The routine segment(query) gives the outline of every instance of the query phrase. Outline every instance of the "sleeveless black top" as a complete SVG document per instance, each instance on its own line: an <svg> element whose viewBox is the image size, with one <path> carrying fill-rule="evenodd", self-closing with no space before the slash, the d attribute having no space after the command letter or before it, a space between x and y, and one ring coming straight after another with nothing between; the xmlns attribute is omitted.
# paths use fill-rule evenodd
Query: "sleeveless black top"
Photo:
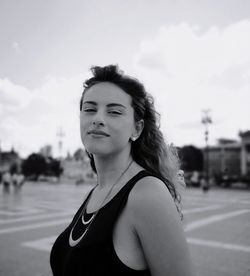
<svg viewBox="0 0 250 276"><path fill-rule="evenodd" d="M93 188L77 212L69 226L58 236L52 248L50 256L50 262L52 270L54 276L102 276L106 275L111 276L149 276L151 275L149 270L135 270L125 265L118 257L113 246L112 234L115 222L116 222L119 215L125 206L130 192L138 180L146 176L153 175L148 172L143 170L130 179L113 198L100 209L82 240L72 248L69 244L69 236L72 228L75 224L74 230L72 235L74 240L78 239L83 234L84 228L80 229L83 225L81 219L78 219L90 196L93 190ZM91 217L91 213L86 215Z"/></svg>

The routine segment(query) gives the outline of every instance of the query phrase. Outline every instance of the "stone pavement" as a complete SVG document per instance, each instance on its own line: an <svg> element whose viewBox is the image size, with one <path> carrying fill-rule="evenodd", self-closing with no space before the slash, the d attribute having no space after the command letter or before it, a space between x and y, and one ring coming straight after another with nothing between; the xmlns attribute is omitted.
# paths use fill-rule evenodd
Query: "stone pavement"
<svg viewBox="0 0 250 276"><path fill-rule="evenodd" d="M90 189L91 185L79 185L79 186L63 184L33 183L26 183L21 191L15 193L12 189L9 194L3 194L1 185L0 200L0 276L51 276L49 261L49 252L54 241L57 236L71 220L73 215L81 203L85 195ZM205 193L198 189L188 189L183 194L184 229L198 276L250 276L250 190L242 189L213 189Z"/></svg>

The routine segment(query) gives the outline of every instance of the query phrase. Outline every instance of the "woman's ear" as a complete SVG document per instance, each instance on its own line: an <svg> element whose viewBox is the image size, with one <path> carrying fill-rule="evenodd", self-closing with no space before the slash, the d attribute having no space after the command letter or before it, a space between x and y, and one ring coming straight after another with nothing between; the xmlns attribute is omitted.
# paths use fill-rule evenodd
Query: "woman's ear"
<svg viewBox="0 0 250 276"><path fill-rule="evenodd" d="M144 127L144 120L142 119L138 121L135 123L135 130L131 138L132 141L136 141L134 140L138 139L142 132Z"/></svg>

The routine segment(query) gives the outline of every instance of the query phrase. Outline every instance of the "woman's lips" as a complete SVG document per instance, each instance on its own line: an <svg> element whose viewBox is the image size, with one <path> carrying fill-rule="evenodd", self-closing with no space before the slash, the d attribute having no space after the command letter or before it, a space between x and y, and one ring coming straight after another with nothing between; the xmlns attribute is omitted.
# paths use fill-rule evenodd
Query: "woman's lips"
<svg viewBox="0 0 250 276"><path fill-rule="evenodd" d="M110 136L110 135L106 133L107 132L92 130L94 131L89 131L88 134L95 138L99 138L106 137Z"/></svg>

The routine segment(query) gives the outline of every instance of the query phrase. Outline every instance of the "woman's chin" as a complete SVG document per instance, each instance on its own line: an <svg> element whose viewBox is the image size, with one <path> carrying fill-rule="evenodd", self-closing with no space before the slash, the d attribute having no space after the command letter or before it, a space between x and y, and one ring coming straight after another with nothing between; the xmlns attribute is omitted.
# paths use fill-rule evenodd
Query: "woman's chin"
<svg viewBox="0 0 250 276"><path fill-rule="evenodd" d="M108 153L106 148L106 150L102 148L97 148L96 146L94 147L85 147L85 148L89 154L96 155L107 155Z"/></svg>

